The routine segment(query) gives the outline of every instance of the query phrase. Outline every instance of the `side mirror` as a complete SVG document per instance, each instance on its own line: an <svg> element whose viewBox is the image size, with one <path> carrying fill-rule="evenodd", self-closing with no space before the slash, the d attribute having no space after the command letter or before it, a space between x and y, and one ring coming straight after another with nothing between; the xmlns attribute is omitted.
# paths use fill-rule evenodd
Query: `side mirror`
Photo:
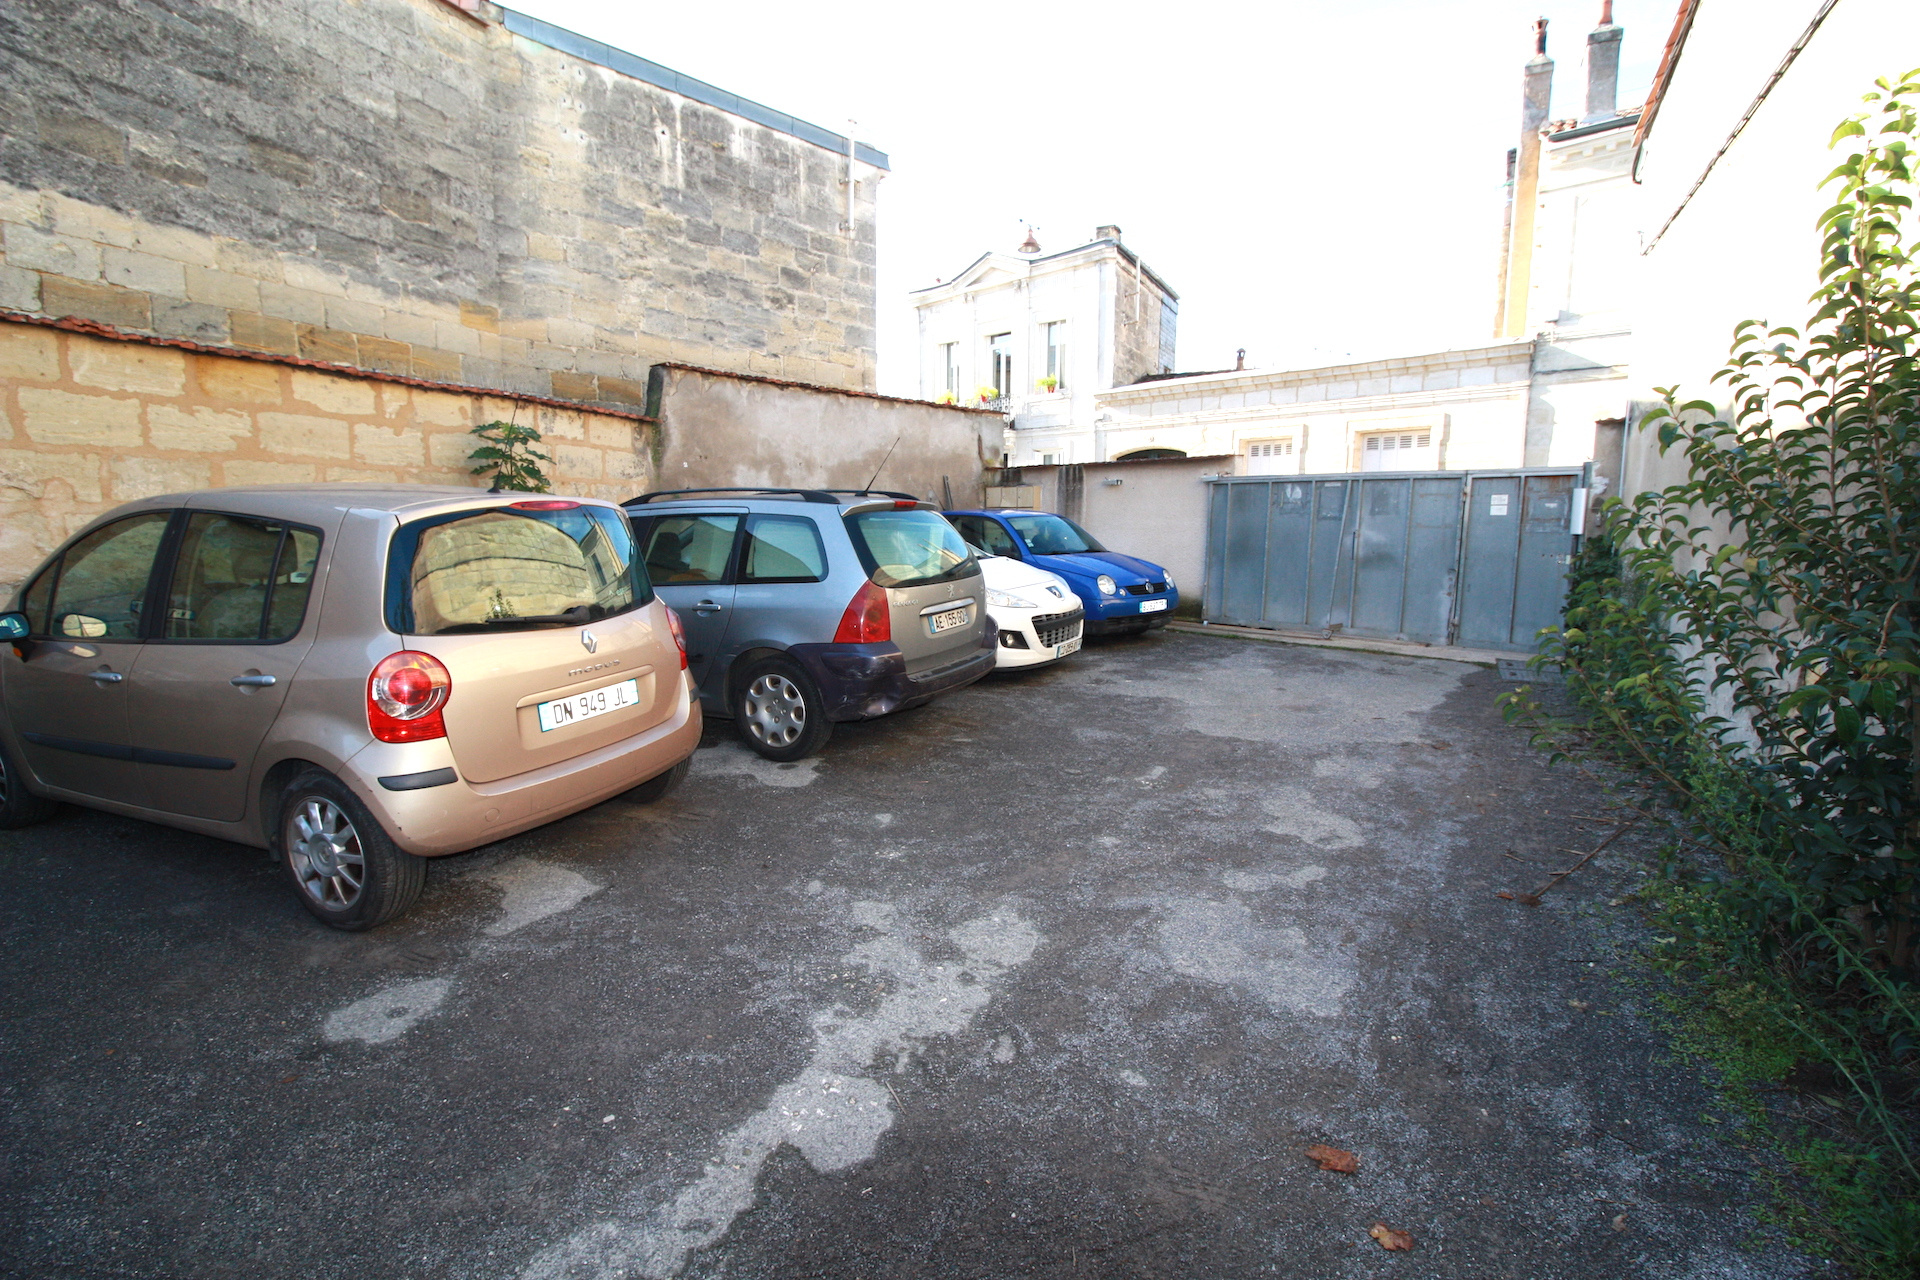
<svg viewBox="0 0 1920 1280"><path fill-rule="evenodd" d="M82 614L65 614L59 620L60 633L72 638L98 638L107 635L107 623L103 620Z"/></svg>
<svg viewBox="0 0 1920 1280"><path fill-rule="evenodd" d="M0 642L24 640L29 636L31 629L27 616L19 611L0 614Z"/></svg>

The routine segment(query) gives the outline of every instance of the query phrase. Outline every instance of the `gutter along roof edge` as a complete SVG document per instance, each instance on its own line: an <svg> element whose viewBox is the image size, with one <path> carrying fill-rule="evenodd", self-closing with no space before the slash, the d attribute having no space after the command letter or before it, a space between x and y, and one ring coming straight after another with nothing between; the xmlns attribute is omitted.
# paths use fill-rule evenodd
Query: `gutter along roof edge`
<svg viewBox="0 0 1920 1280"><path fill-rule="evenodd" d="M76 317L54 317L0 309L0 322L40 326L105 339L293 367L459 395L495 397L651 423L658 421L641 411L594 402L568 400L540 394L446 382L287 355L199 343L195 341L143 333Z"/></svg>
<svg viewBox="0 0 1920 1280"><path fill-rule="evenodd" d="M508 32L793 137L840 155L848 154L848 138L618 48L520 12L502 6L502 24ZM863 143L853 142L855 158L882 170L891 170L887 154Z"/></svg>

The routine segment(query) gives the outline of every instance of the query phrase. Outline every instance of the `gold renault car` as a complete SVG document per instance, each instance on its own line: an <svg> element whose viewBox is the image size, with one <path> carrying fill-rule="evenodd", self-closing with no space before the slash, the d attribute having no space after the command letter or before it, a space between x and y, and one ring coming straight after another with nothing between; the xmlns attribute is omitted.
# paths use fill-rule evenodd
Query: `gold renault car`
<svg viewBox="0 0 1920 1280"><path fill-rule="evenodd" d="M312 914L338 929L364 930L406 912L423 888L426 858L464 851L583 809L619 793L655 800L680 782L702 728L677 616L653 595L623 511L608 502L449 488L341 485L231 489L157 497L120 507L95 521L33 573L0 624L0 827L25 826L64 800L272 850Z"/></svg>

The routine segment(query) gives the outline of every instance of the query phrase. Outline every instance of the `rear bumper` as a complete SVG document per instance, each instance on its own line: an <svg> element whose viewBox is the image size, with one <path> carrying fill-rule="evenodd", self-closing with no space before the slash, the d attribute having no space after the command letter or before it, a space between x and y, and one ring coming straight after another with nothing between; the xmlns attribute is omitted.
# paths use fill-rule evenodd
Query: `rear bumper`
<svg viewBox="0 0 1920 1280"><path fill-rule="evenodd" d="M700 705L683 682L683 698L673 717L647 730L571 760L485 784L475 784L459 778L440 784L437 769L422 768L450 758L443 740L414 744L371 744L347 761L340 772L402 849L420 856L439 856L471 849L585 809L665 772L693 753L700 740L703 720Z"/></svg>
<svg viewBox="0 0 1920 1280"><path fill-rule="evenodd" d="M792 646L787 652L804 667L820 689L829 721L842 722L872 718L924 704L933 698L975 682L994 669L997 643L997 629L989 620L980 646L960 660L928 671L908 674L904 657L893 644L804 644Z"/></svg>

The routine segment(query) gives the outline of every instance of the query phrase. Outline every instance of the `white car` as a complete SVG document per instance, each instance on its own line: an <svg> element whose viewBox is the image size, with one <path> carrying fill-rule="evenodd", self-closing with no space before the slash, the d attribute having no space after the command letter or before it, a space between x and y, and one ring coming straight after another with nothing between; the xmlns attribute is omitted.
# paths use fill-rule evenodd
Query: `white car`
<svg viewBox="0 0 1920 1280"><path fill-rule="evenodd" d="M976 557L984 578L989 615L1000 630L995 669L1026 667L1051 662L1077 651L1082 645L1084 606L1069 584L1060 576L1013 558L989 555L976 549Z"/></svg>

